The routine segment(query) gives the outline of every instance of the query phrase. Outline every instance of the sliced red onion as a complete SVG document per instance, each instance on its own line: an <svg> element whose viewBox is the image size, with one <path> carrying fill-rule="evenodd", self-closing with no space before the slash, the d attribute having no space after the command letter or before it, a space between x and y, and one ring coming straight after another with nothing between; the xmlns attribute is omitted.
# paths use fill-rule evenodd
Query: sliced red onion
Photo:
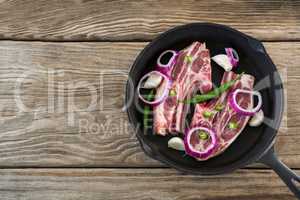
<svg viewBox="0 0 300 200"><path fill-rule="evenodd" d="M187 131L187 132L185 135L184 142L185 146L185 150L187 154L195 158L203 159L207 158L213 153L214 149L217 145L217 140L216 133L212 130L205 127L195 127L191 129ZM194 148L190 142L191 142L191 138L192 134L197 134L198 131L205 131L210 137L211 143L204 151L200 151Z"/></svg>
<svg viewBox="0 0 300 200"><path fill-rule="evenodd" d="M257 91L253 91L240 89L236 89L230 96L229 101L229 103L232 109L238 113L242 115L251 116L253 115L261 109L262 103L262 98L261 94ZM257 96L258 98L258 102L256 106L254 108L250 109L245 109L240 106L237 102L237 95L240 93L252 94L251 99L253 96Z"/></svg>
<svg viewBox="0 0 300 200"><path fill-rule="evenodd" d="M167 50L165 51L158 57L157 62L157 70L167 75L170 75L170 72L173 66L175 65L178 53L176 51L172 50ZM169 60L167 64L163 64L161 61L161 60L166 54L170 54L168 53L172 54L172 55Z"/></svg>
<svg viewBox="0 0 300 200"><path fill-rule="evenodd" d="M229 58L231 63L233 67L236 67L238 65L239 59L238 53L232 48L225 48L226 53L228 57Z"/></svg>
<svg viewBox="0 0 300 200"><path fill-rule="evenodd" d="M163 101L168 97L168 93L171 86L171 81L168 76L158 71L151 71L143 76L140 80L137 87L137 92L139 97L143 102L148 104L150 105L154 105L154 106L159 104ZM153 101L149 101L145 98L143 96L140 91L141 89L145 89L144 84L147 80L148 78L149 80L151 76L155 76L153 75L163 77L160 83L161 85L163 81L166 81L166 85L163 92L161 96ZM150 88L145 88L148 89ZM157 86L159 86L158 84Z"/></svg>

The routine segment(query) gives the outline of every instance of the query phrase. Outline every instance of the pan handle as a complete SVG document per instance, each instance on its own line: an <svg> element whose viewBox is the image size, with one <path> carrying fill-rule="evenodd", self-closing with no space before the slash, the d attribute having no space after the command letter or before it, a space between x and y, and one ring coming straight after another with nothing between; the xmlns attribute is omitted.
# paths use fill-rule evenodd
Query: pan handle
<svg viewBox="0 0 300 200"><path fill-rule="evenodd" d="M300 185L300 176L299 176L296 174L289 168L283 163L279 160L276 154L275 155L274 147L270 147L272 148L266 153L265 153L259 161L260 162L272 168L279 176L285 183L289 188L295 195L299 200L300 198L300 188L296 184Z"/></svg>

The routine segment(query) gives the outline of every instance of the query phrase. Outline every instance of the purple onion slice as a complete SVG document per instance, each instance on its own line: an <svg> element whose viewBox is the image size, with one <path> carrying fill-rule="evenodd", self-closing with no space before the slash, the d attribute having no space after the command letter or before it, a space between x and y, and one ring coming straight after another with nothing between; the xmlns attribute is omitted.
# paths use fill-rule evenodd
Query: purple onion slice
<svg viewBox="0 0 300 200"><path fill-rule="evenodd" d="M229 104L233 110L242 115L251 116L253 115L261 109L262 103L262 98L261 94L257 91L253 91L240 89L237 89L230 95L229 100ZM248 94L252 95L251 96L251 98L255 96L257 96L258 100L257 104L254 108L248 109L242 108L238 103L237 99L237 95L241 93Z"/></svg>
<svg viewBox="0 0 300 200"><path fill-rule="evenodd" d="M204 159L208 158L213 152L218 143L216 133L212 130L208 128L204 127L195 127L191 129L187 131L187 132L185 135L184 142L185 146L185 150L187 154L195 158ZM210 140L210 144L207 145L205 149L201 151L194 147L198 144L192 144L192 137L199 137L198 135L199 133L200 131L205 132L208 136L207 140ZM196 134L198 134L197 135L193 135ZM201 140L200 138L199 141Z"/></svg>
<svg viewBox="0 0 300 200"><path fill-rule="evenodd" d="M237 51L232 48L225 48L225 51L233 67L237 67L239 61L239 57Z"/></svg>
<svg viewBox="0 0 300 200"><path fill-rule="evenodd" d="M171 71L171 70L175 64L177 59L178 53L176 51L172 50L166 50L158 57L157 62L157 70L169 76Z"/></svg>

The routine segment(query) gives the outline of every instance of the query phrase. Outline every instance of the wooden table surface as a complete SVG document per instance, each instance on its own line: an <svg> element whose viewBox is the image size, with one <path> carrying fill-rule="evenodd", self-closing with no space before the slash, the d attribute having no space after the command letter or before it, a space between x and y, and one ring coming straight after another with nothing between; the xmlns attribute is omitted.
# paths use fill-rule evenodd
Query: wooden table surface
<svg viewBox="0 0 300 200"><path fill-rule="evenodd" d="M209 0L197 1L150 1L54 0L0 0L0 169L0 200L41 200L75 200L145 199L216 200L234 199L243 200L287 200L295 198L273 171L262 165L254 164L230 174L215 176L200 176L184 175L147 157L141 150L135 137L134 131L128 124L127 116L122 110L126 77L129 69L138 54L147 43L162 32L176 26L192 22L213 22L228 25L263 41L268 52L279 69L284 80L285 91L287 95L285 113L276 144L276 150L280 158L297 172L300 173L300 24L300 1L292 0L233 0L213 1ZM96 106L87 107L92 101Z"/></svg>

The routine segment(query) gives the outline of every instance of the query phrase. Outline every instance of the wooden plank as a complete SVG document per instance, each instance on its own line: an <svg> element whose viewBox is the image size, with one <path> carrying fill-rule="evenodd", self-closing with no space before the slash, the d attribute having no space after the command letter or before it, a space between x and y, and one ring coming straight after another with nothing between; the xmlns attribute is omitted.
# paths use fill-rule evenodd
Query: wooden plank
<svg viewBox="0 0 300 200"><path fill-rule="evenodd" d="M162 32L179 25L195 22L214 22L228 25L263 40L296 40L300 39L300 1L296 0L292 1L280 0L253 0L241 1L243 0L229 1L225 0L219 1L204 0L198 1L181 1L177 0L171 1L140 1L136 0L124 1L112 1L96 0L92 1L78 0L51 1L45 0L24 0L20 1L14 0L0 0L0 39L24 40L65 41L84 41L107 40L121 41L138 40L150 40Z"/></svg>
<svg viewBox="0 0 300 200"><path fill-rule="evenodd" d="M122 112L125 81L127 77L121 73L117 73L119 69L126 74L134 59L146 43L56 43L34 42L22 42L0 41L0 48L0 136L0 167L20 167L24 166L41 167L62 167L66 166L79 167L141 167L162 166L161 164L146 157L140 148L135 138L133 129L129 126L126 114ZM300 167L300 136L298 132L300 124L299 92L298 88L300 73L298 65L300 61L300 43L292 42L282 43L265 43L267 49L279 69L288 76L285 86L288 95L287 108L284 121L282 124L276 146L280 157L290 166L296 168ZM87 88L74 88L74 82L96 87L97 101L96 107L86 110L77 111L76 107L86 108L90 101L92 96ZM20 98L28 109L23 111L17 106L15 92L18 81L24 74L28 74L20 88ZM53 87L48 83L49 75L55 69ZM73 106L67 98L74 95L75 103ZM99 106L102 100L101 95L103 95L103 107ZM103 85L99 80L103 73ZM54 104L48 101L53 96ZM57 102L66 102L61 107Z"/></svg>
<svg viewBox="0 0 300 200"><path fill-rule="evenodd" d="M192 199L203 200L214 200L218 199L227 200L231 199L246 200L250 199L263 200L291 200L295 198L280 179L270 170L240 170L234 173L218 176L199 176L185 175L177 173L173 170L167 169L19 169L15 170L11 169L5 169L0 171L0 194L2 200L20 199L29 200L35 200L42 199L47 200L58 199L62 200L73 199L79 199L94 200L99 199L112 200L121 198L125 200L138 199L150 199L154 200L163 199L177 199L188 200Z"/></svg>

